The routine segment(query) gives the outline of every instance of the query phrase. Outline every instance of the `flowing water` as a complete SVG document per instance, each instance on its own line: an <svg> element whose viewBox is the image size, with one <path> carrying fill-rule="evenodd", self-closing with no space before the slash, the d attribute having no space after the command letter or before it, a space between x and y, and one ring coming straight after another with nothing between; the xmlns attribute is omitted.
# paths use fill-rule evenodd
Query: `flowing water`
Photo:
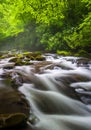
<svg viewBox="0 0 91 130"><path fill-rule="evenodd" d="M19 66L15 67L15 69L28 76L28 82L23 83L19 88L19 92L20 90L25 95L29 102L32 109L32 113L30 110L30 119L29 117L30 123L28 120L27 125L27 126L23 128L19 128L19 130L78 130L91 130L91 67L90 60L88 64L86 64L80 63L78 66L77 61L78 57L64 57L47 54L45 55L46 59L46 62L51 63L44 65L38 66L39 62L35 62L34 66ZM3 72L2 68L1 70L1 74ZM42 65L42 60L41 63Z"/></svg>

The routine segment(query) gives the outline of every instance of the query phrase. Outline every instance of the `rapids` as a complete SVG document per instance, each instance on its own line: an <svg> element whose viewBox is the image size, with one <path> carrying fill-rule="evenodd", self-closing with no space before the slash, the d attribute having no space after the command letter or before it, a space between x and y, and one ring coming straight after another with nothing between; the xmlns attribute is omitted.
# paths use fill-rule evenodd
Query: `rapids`
<svg viewBox="0 0 91 130"><path fill-rule="evenodd" d="M50 62L50 64L43 65L39 66L37 65L41 62L42 65L42 61L35 61L35 64L30 66L17 66L13 69L17 72L17 71L23 75L28 77L28 82L25 82L18 88L20 92L22 92L26 97L29 102L32 109L32 114L30 111L30 115L29 122L28 120L26 127L14 129L19 130L69 130L91 130L91 61L90 61L86 64L82 63L84 62L78 64L77 62L79 58L77 57L65 57L59 56L52 54L47 54L43 56L47 57L46 58L46 62ZM0 74L3 73L3 69L1 67ZM36 70L36 69L37 67L40 67ZM8 63L8 60L5 61Z"/></svg>

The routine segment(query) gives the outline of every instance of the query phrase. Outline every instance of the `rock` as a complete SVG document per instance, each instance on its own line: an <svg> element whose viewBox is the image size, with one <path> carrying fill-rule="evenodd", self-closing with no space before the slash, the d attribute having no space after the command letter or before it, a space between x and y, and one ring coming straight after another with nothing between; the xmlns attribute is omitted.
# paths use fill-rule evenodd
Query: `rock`
<svg viewBox="0 0 91 130"><path fill-rule="evenodd" d="M0 68L9 69L13 69L15 65L15 63L2 63L4 64L0 64Z"/></svg>
<svg viewBox="0 0 91 130"><path fill-rule="evenodd" d="M25 57L31 60L36 60L41 61L45 60L45 56L44 58L40 52L25 52L24 55Z"/></svg>
<svg viewBox="0 0 91 130"><path fill-rule="evenodd" d="M35 63L34 66L35 73L40 73L47 69L54 69L52 68L56 65L54 64L50 61L40 61L42 62Z"/></svg>
<svg viewBox="0 0 91 130"><path fill-rule="evenodd" d="M39 55L35 57L36 59L36 60L40 61L44 61L45 59L46 58L41 55Z"/></svg>
<svg viewBox="0 0 91 130"><path fill-rule="evenodd" d="M10 78L11 82L11 86L15 89L16 89L21 86L22 86L23 82L22 78L18 73L14 72L12 72L11 75L11 80Z"/></svg>
<svg viewBox="0 0 91 130"><path fill-rule="evenodd" d="M26 117L27 118L25 114L21 113L17 113L13 114L1 114L0 117L0 128L4 128L14 126L18 124L21 124L25 119L26 121Z"/></svg>
<svg viewBox="0 0 91 130"><path fill-rule="evenodd" d="M16 62L17 61L17 57L13 57L8 61L11 62Z"/></svg>
<svg viewBox="0 0 91 130"><path fill-rule="evenodd" d="M29 59L25 59L24 57L24 59L16 57L14 57L10 59L9 62L14 62L16 66L29 65L31 65L32 64Z"/></svg>
<svg viewBox="0 0 91 130"><path fill-rule="evenodd" d="M77 61L77 65L78 67L81 66L88 67L88 65L90 61L90 59L86 58L81 58L77 59L76 63Z"/></svg>
<svg viewBox="0 0 91 130"><path fill-rule="evenodd" d="M13 126L21 124L27 121L30 114L30 106L27 100L24 95L20 92L9 87L5 88L7 87L0 87L0 128L4 128Z"/></svg>
<svg viewBox="0 0 91 130"><path fill-rule="evenodd" d="M6 64L5 64L3 68L6 69L13 69L15 65L15 63L8 63Z"/></svg>

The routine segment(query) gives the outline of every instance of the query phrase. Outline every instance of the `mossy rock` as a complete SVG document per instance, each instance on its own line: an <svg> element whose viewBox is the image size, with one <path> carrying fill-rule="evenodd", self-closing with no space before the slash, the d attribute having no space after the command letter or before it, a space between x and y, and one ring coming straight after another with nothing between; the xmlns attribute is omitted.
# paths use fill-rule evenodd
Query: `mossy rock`
<svg viewBox="0 0 91 130"><path fill-rule="evenodd" d="M40 54L42 53L39 52L26 52L22 54L28 59L33 60L35 60L42 61L46 59Z"/></svg>
<svg viewBox="0 0 91 130"><path fill-rule="evenodd" d="M16 57L21 59L25 59L24 58L23 54L17 54Z"/></svg>
<svg viewBox="0 0 91 130"><path fill-rule="evenodd" d="M57 53L59 55L67 56L71 56L72 55L71 52L67 51L62 51L58 50Z"/></svg>
<svg viewBox="0 0 91 130"><path fill-rule="evenodd" d="M7 56L6 55L2 55L0 58L1 59L7 58Z"/></svg>
<svg viewBox="0 0 91 130"><path fill-rule="evenodd" d="M23 58L14 57L10 59L9 62L14 62L16 66L17 64L17 66L20 65L18 66L27 65L31 65L33 63L31 63L29 58L25 59L24 58L22 59ZM34 59L33 58L33 60L34 60Z"/></svg>
<svg viewBox="0 0 91 130"><path fill-rule="evenodd" d="M23 54L26 58L30 58L32 56L32 52L24 52Z"/></svg>
<svg viewBox="0 0 91 130"><path fill-rule="evenodd" d="M18 57L14 57L10 59L9 62L14 62L16 64L14 65L19 65L20 66L25 64L25 63L22 58Z"/></svg>
<svg viewBox="0 0 91 130"><path fill-rule="evenodd" d="M26 65L33 65L33 63L26 61L24 61L23 64Z"/></svg>
<svg viewBox="0 0 91 130"><path fill-rule="evenodd" d="M11 62L16 62L18 58L17 57L13 57L8 61Z"/></svg>
<svg viewBox="0 0 91 130"><path fill-rule="evenodd" d="M16 66L20 66L25 65L25 61L24 63L21 59L18 59L15 63Z"/></svg>
<svg viewBox="0 0 91 130"><path fill-rule="evenodd" d="M23 61L20 59L18 59L15 63L16 66L29 65L31 65L34 64L29 61Z"/></svg>
<svg viewBox="0 0 91 130"><path fill-rule="evenodd" d="M0 128L12 127L13 126L20 124L25 123L26 119L27 121L27 116L25 114L21 113L16 113L12 114L0 114Z"/></svg>
<svg viewBox="0 0 91 130"><path fill-rule="evenodd" d="M23 55L27 56L25 55L29 55L33 52L24 52Z"/></svg>
<svg viewBox="0 0 91 130"><path fill-rule="evenodd" d="M0 51L0 57L5 54L4 53L3 51Z"/></svg>
<svg viewBox="0 0 91 130"><path fill-rule="evenodd" d="M23 65L23 63L22 59L17 57L14 57L10 59L9 62L14 62L16 66L17 65Z"/></svg>
<svg viewBox="0 0 91 130"><path fill-rule="evenodd" d="M31 56L29 55L34 56L41 55L41 52L24 52L23 55L28 56L28 55Z"/></svg>
<svg viewBox="0 0 91 130"><path fill-rule="evenodd" d="M32 65L33 63L26 61L22 61L19 63L16 64L18 65Z"/></svg>
<svg viewBox="0 0 91 130"><path fill-rule="evenodd" d="M1 85L0 88L0 128L5 128L21 124L25 122L25 124L28 119L30 114L30 106L28 101L24 95L25 94L23 94L17 90L15 90L11 87L6 86L4 89Z"/></svg>
<svg viewBox="0 0 91 130"><path fill-rule="evenodd" d="M36 60L40 61L44 61L45 59L46 58L41 55L38 55L36 58Z"/></svg>
<svg viewBox="0 0 91 130"><path fill-rule="evenodd" d="M8 54L2 54L4 55L0 56L0 59L8 58L13 57L15 57L15 55L11 54L6 53Z"/></svg>

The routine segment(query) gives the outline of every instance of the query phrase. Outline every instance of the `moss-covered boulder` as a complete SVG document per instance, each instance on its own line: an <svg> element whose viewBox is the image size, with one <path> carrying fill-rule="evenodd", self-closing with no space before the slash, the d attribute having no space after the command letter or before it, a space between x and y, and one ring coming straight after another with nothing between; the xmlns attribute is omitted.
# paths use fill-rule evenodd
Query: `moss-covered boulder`
<svg viewBox="0 0 91 130"><path fill-rule="evenodd" d="M31 65L32 64L29 59L23 59L18 57L14 57L10 59L9 62L14 62L16 66L29 65Z"/></svg>
<svg viewBox="0 0 91 130"><path fill-rule="evenodd" d="M0 90L0 128L4 128L13 126L21 124L27 121L30 114L30 106L24 95L18 91L8 87L9 86L5 87L2 87L1 85Z"/></svg>
<svg viewBox="0 0 91 130"><path fill-rule="evenodd" d="M44 58L40 52L26 52L22 54L27 58L31 60L36 60L41 61L45 60L45 56Z"/></svg>

